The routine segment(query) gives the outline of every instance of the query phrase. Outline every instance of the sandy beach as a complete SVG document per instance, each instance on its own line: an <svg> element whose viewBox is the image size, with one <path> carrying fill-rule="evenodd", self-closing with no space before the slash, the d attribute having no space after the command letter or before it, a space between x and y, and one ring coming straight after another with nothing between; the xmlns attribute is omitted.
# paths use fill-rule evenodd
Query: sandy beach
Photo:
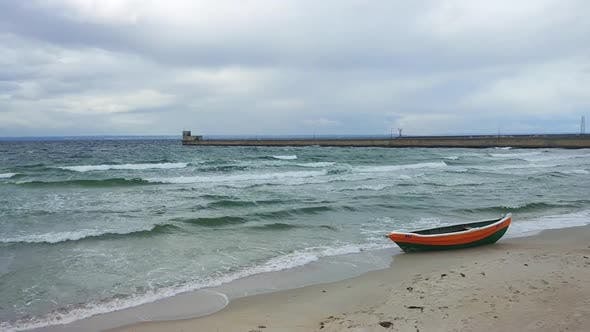
<svg viewBox="0 0 590 332"><path fill-rule="evenodd" d="M443 252L395 255L390 268L367 273L359 277L333 283L323 284L236 299L219 312L200 318L171 321L141 323L121 328L115 331L310 331L484 331L586 331L590 329L590 226L555 230L549 230L535 236L504 239L496 244L472 249Z"/></svg>

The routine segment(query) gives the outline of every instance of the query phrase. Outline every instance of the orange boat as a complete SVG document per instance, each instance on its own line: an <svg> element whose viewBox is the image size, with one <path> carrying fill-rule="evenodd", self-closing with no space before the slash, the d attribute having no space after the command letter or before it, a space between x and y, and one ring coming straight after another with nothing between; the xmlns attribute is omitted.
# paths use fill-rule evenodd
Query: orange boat
<svg viewBox="0 0 590 332"><path fill-rule="evenodd" d="M406 252L454 249L464 248L494 243L500 239L507 230L511 222L512 216L510 212L504 216L498 219L442 227L405 233L406 232L392 232L387 236L397 244L400 248Z"/></svg>

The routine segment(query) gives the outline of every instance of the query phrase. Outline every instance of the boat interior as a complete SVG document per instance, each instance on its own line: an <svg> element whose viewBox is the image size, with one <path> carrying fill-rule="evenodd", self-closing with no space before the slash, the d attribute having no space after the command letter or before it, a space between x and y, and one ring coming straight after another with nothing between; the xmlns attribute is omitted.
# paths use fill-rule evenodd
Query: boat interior
<svg viewBox="0 0 590 332"><path fill-rule="evenodd" d="M429 235L449 233L459 232L464 231L475 228L481 228L499 221L505 217L501 217L501 218L485 221L461 224L457 225L445 226L431 229L421 230L410 232L416 234Z"/></svg>

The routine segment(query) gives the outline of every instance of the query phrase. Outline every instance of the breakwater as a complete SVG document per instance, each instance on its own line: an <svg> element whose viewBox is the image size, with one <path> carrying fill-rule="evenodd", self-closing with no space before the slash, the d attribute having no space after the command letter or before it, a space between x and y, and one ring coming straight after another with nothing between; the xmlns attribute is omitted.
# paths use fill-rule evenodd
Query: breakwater
<svg viewBox="0 0 590 332"><path fill-rule="evenodd" d="M419 136L359 138L297 138L231 139L209 139L191 135L189 131L184 131L182 141L182 145L207 146L315 146L338 147L389 147L393 148L414 147L437 148L478 148L501 147L528 148L590 148L590 134L557 134L535 135L487 135L443 136Z"/></svg>

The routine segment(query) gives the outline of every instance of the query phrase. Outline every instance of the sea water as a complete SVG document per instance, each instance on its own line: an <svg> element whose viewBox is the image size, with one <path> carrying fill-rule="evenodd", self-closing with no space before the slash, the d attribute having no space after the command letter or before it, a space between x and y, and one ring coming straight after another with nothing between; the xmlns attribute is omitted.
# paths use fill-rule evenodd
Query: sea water
<svg viewBox="0 0 590 332"><path fill-rule="evenodd" d="M514 220L507 237L544 229L583 225L590 220L590 150L536 149L420 149L293 147L183 147L179 140L137 139L68 140L0 141L0 330L23 329L61 323L157 300L183 292L211 287L256 274L282 270L315 262L320 258L396 246L383 236L392 230L410 230L498 217L512 211Z"/></svg>

